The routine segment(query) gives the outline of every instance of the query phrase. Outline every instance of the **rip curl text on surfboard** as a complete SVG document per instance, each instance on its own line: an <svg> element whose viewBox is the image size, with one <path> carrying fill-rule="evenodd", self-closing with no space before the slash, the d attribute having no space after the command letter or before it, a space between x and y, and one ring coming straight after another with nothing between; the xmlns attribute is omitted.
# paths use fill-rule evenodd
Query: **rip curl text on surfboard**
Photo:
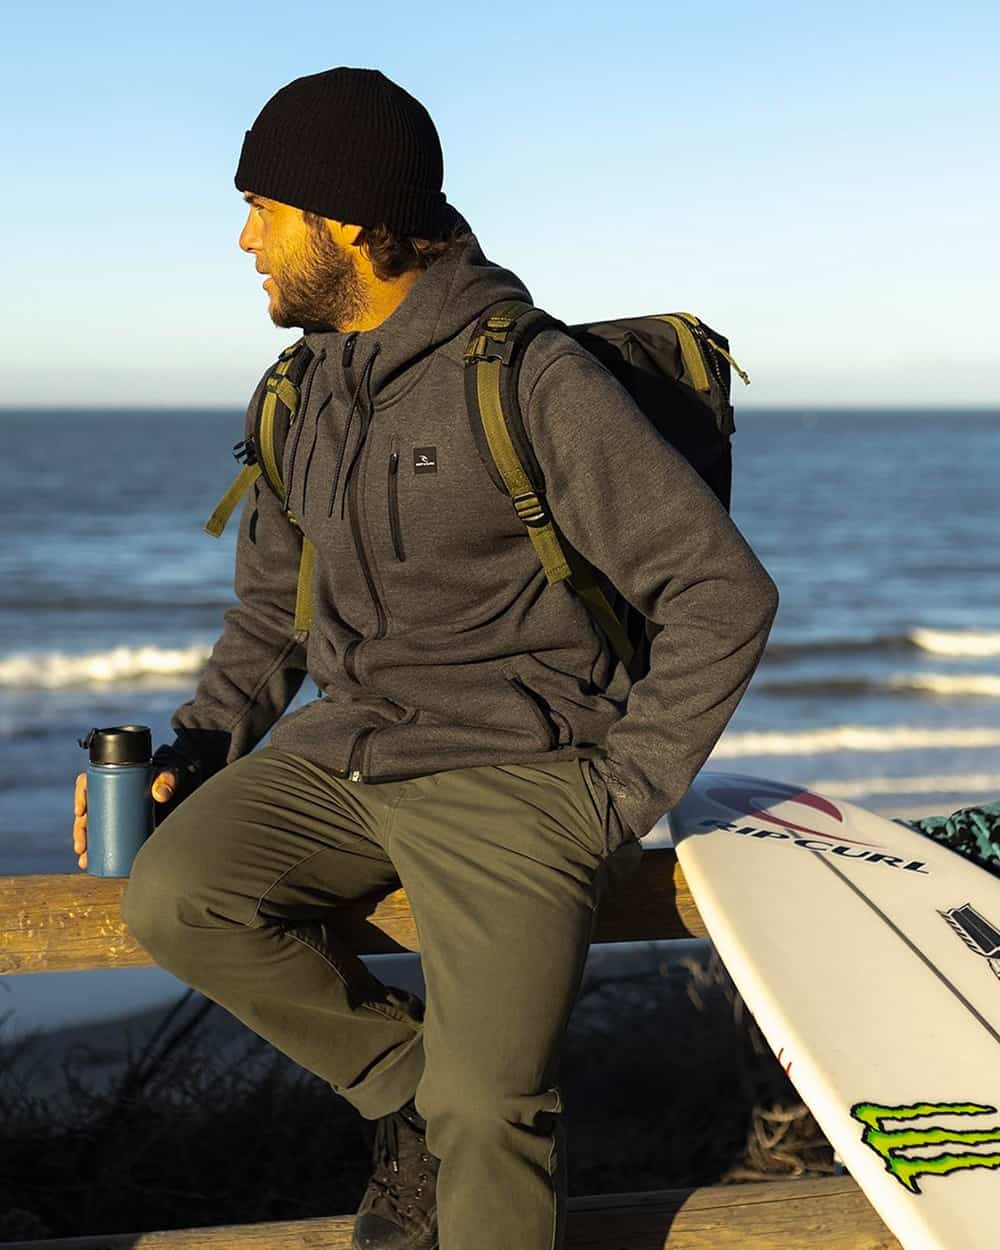
<svg viewBox="0 0 1000 1250"><path fill-rule="evenodd" d="M875 864L883 864L888 867L930 876L930 871L923 861L913 860L907 861L903 858L875 850L860 849L857 845L848 845L828 838L816 837L800 837L785 831L763 829L757 826L736 824L707 819L698 823L705 828L726 830L742 836L765 840L770 839L785 841L796 847L814 852L834 854L844 858Z"/></svg>

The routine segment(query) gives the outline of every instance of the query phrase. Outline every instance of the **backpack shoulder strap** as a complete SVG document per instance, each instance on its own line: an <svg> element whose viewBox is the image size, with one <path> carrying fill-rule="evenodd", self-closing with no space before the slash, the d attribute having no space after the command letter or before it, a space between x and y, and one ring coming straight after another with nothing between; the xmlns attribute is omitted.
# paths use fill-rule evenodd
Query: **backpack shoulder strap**
<svg viewBox="0 0 1000 1250"><path fill-rule="evenodd" d="M550 319L522 301L509 301L488 312L478 323L465 353L467 400L477 442L481 427L491 459L513 504L516 515L526 527L550 584L568 578L571 571L547 508L541 472L528 443L516 398L516 382L526 337L533 337Z"/></svg>
<svg viewBox="0 0 1000 1250"><path fill-rule="evenodd" d="M233 448L234 457L244 462L244 466L214 509L204 528L211 536L220 537L240 501L261 477L277 497L290 523L300 528L286 507L285 488L281 476L281 455L288 428L296 416L300 398L299 387L313 354L302 338L283 351L266 379L261 397L248 417L252 433ZM303 534L295 606L294 629L303 636L311 627L312 582L315 552L312 543Z"/></svg>
<svg viewBox="0 0 1000 1250"><path fill-rule="evenodd" d="M635 650L589 566L561 540L547 506L543 476L528 439L518 401L517 386L521 360L527 345L541 330L562 324L523 301L510 301L487 311L477 324L464 355L467 405L474 437L479 444L484 434L488 451L487 466L492 462L536 551L550 585L567 579L601 626L614 649L627 666Z"/></svg>

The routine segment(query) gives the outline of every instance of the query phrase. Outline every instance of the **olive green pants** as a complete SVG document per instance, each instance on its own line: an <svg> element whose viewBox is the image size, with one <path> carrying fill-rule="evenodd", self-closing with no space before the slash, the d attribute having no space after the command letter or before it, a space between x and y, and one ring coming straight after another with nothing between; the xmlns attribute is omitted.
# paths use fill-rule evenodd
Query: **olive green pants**
<svg viewBox="0 0 1000 1250"><path fill-rule="evenodd" d="M125 923L158 964L220 1004L274 1046L323 1079L369 1119L385 1115L415 1096L431 1152L439 1159L438 1208L441 1250L556 1250L563 1244L566 1194L562 1101L556 1078L559 1053L591 938L595 910L611 877L628 876L642 856L638 841L608 833L607 793L585 760L456 769L396 783L356 784L339 778L293 754L266 747L227 766L180 804L151 835L134 862L123 905ZM380 983L350 948L349 934L338 928L338 905L384 894L403 883L419 934L428 1003Z"/></svg>

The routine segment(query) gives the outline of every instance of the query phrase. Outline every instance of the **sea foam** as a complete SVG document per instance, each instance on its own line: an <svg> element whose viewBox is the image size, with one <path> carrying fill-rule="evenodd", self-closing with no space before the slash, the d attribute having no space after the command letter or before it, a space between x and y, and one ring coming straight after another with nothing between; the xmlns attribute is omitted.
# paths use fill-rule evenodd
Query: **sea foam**
<svg viewBox="0 0 1000 1250"><path fill-rule="evenodd" d="M855 694L888 694L962 697L1000 698L1000 675L959 673L899 673L881 677L807 677L757 681L756 691L781 696L841 696Z"/></svg>
<svg viewBox="0 0 1000 1250"><path fill-rule="evenodd" d="M0 660L0 688L29 689L48 689L141 682L146 686L159 684L174 685L176 679L189 677L202 670L211 650L203 644L173 649L154 646L132 647L121 646L110 650L79 655L60 652L40 653L15 653Z"/></svg>
<svg viewBox="0 0 1000 1250"><path fill-rule="evenodd" d="M879 794L914 795L936 794L947 795L1000 795L1000 773L977 772L964 774L923 775L911 777L897 776L871 777L850 780L842 778L822 779L809 782L808 789L832 797L851 800Z"/></svg>
<svg viewBox="0 0 1000 1250"><path fill-rule="evenodd" d="M904 653L916 650L942 657L955 658L982 658L1000 655L1000 632L976 630L950 630L914 627L903 632L855 637L821 637L802 640L773 640L768 644L765 655L768 661L792 660L813 655L870 653Z"/></svg>
<svg viewBox="0 0 1000 1250"><path fill-rule="evenodd" d="M888 688L904 691L923 692L941 695L958 696L980 696L1000 698L1000 675L982 674L901 674L890 677L887 681Z"/></svg>
<svg viewBox="0 0 1000 1250"><path fill-rule="evenodd" d="M934 729L900 726L873 726L843 725L797 732L748 731L724 735L712 753L712 761L750 756L789 756L836 752L888 753L912 749L948 748L953 749L1000 747L1000 730L985 728L966 728Z"/></svg>
<svg viewBox="0 0 1000 1250"><path fill-rule="evenodd" d="M968 631L949 631L926 629L913 629L909 636L914 645L920 649L938 655L960 657L981 657L1000 656L1000 632Z"/></svg>

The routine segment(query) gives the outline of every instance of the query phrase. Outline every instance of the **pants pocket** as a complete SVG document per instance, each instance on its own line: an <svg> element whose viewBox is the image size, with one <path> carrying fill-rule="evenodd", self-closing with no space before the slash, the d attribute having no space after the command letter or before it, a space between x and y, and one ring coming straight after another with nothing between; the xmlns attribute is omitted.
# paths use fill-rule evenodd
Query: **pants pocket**
<svg viewBox="0 0 1000 1250"><path fill-rule="evenodd" d="M589 758L581 758L577 761L583 781L590 798L594 817L600 831L605 853L610 853L608 835L610 796L602 781L594 771Z"/></svg>
<svg viewBox="0 0 1000 1250"><path fill-rule="evenodd" d="M592 801L595 817L599 821L606 854L612 854L627 841L635 839L631 832L624 824L613 805L609 791L599 773L594 768L591 758L580 758L578 762L584 783Z"/></svg>

